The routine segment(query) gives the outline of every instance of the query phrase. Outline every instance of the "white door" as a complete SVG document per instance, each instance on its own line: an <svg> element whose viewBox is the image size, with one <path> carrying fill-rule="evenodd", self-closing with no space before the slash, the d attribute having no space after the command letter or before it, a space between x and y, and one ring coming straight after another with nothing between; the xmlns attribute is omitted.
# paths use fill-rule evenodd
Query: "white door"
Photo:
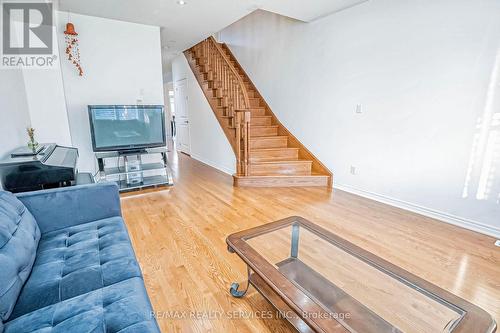
<svg viewBox="0 0 500 333"><path fill-rule="evenodd" d="M174 102L174 96L173 83L164 83L164 96L165 122L167 138L169 139L173 137L174 133L173 132L173 127L172 120L175 113L175 108L173 104Z"/></svg>
<svg viewBox="0 0 500 333"><path fill-rule="evenodd" d="M190 154L190 135L189 122L188 111L187 80L183 79L176 82L174 87L175 103L175 113L176 133L176 149L187 154Z"/></svg>

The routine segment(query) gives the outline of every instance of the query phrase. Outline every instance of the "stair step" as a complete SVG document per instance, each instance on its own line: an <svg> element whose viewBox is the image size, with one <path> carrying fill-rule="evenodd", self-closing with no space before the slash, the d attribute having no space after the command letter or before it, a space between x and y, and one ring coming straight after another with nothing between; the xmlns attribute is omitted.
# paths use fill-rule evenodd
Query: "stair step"
<svg viewBox="0 0 500 333"><path fill-rule="evenodd" d="M254 149L250 150L249 154L249 158L250 162L263 162L268 161L291 160L298 160L298 156L299 148L268 148L264 149Z"/></svg>
<svg viewBox="0 0 500 333"><path fill-rule="evenodd" d="M228 107L221 106L217 106L216 108L217 112L219 112L223 114L224 114L224 113L227 108Z"/></svg>
<svg viewBox="0 0 500 333"><path fill-rule="evenodd" d="M216 89L220 87L216 81L210 81L204 78L202 78L202 81L204 85L207 89L215 90Z"/></svg>
<svg viewBox="0 0 500 333"><path fill-rule="evenodd" d="M200 65L195 65L195 67L198 73L203 74L203 72Z"/></svg>
<svg viewBox="0 0 500 333"><path fill-rule="evenodd" d="M251 123L250 121L251 126L268 126L272 124L272 116L259 116L251 115Z"/></svg>
<svg viewBox="0 0 500 333"><path fill-rule="evenodd" d="M224 107L221 102L221 99L220 99L216 97L209 97L209 102L212 106L213 105L218 108L222 108Z"/></svg>
<svg viewBox="0 0 500 333"><path fill-rule="evenodd" d="M265 116L265 111L267 110L263 107L252 107L249 109L251 113L251 116Z"/></svg>
<svg viewBox="0 0 500 333"><path fill-rule="evenodd" d="M250 98L249 99L251 108L252 107L259 107L261 102L261 99L258 97L252 97Z"/></svg>
<svg viewBox="0 0 500 333"><path fill-rule="evenodd" d="M286 148L288 144L288 137L286 136L269 136L267 137L250 137L249 142L249 149L270 148Z"/></svg>
<svg viewBox="0 0 500 333"><path fill-rule="evenodd" d="M233 176L233 182L234 186L243 187L308 187L319 186L324 187L329 185L330 181L330 176L324 175L313 174L306 176L289 176L285 175L273 176Z"/></svg>
<svg viewBox="0 0 500 333"><path fill-rule="evenodd" d="M256 91L254 90L247 90L247 91L249 98L255 98L259 97Z"/></svg>
<svg viewBox="0 0 500 333"><path fill-rule="evenodd" d="M312 161L308 160L292 160L288 161L273 161L254 163L249 164L249 168L248 171L250 176L273 175L310 175L311 171Z"/></svg>
<svg viewBox="0 0 500 333"><path fill-rule="evenodd" d="M268 126L250 126L250 136L253 137L271 136L275 136L278 135L278 125L272 125Z"/></svg>

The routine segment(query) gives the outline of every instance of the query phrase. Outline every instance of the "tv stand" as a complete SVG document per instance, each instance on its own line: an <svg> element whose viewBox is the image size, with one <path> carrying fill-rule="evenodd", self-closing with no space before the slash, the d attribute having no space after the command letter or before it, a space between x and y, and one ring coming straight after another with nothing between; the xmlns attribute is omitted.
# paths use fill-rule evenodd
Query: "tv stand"
<svg viewBox="0 0 500 333"><path fill-rule="evenodd" d="M118 153L120 156L131 155L137 155L148 154L148 149L138 149L136 150L130 150L118 151Z"/></svg>
<svg viewBox="0 0 500 333"><path fill-rule="evenodd" d="M172 173L168 165L167 156L167 150L165 147L153 148L130 151L118 151L100 152L94 153L98 162L98 182L105 181L115 181L119 186L121 192L135 190L139 190L144 188L173 185ZM154 157L160 155L160 161L153 161ZM142 158L146 156L148 162L144 163Z"/></svg>

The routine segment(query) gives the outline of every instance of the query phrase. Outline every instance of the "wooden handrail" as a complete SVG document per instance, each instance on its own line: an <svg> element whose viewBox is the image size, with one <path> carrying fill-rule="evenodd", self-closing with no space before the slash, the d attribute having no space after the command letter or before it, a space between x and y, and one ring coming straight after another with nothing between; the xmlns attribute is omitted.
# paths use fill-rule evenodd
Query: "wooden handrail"
<svg viewBox="0 0 500 333"><path fill-rule="evenodd" d="M211 79L217 79L217 88L221 88L217 96L222 98L223 104L227 109L227 115L232 117L232 125L236 128L235 135L235 150L237 161L237 171L238 175L248 176L249 150L250 122L250 100L243 79L222 48L212 36L200 43L204 58L204 64L208 65L210 73Z"/></svg>
<svg viewBox="0 0 500 333"><path fill-rule="evenodd" d="M242 91L246 107L246 108L250 108L250 103L247 91L243 80L238 72L230 61L222 48L212 35L208 39L216 48L217 49L224 60L238 80L239 84L242 89Z"/></svg>

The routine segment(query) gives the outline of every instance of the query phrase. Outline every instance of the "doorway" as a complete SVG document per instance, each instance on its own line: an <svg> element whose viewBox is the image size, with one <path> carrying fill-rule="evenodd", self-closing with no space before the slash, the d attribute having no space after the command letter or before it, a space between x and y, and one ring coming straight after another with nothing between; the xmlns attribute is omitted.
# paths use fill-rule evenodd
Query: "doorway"
<svg viewBox="0 0 500 333"><path fill-rule="evenodd" d="M174 125L175 117L175 107L174 86L173 82L164 83L164 92L165 100L164 104L165 108L165 117L166 135L169 140L175 140L175 123Z"/></svg>
<svg viewBox="0 0 500 333"><path fill-rule="evenodd" d="M187 79L178 80L174 85L175 116L176 145L177 150L189 155L190 153L190 139L189 116L188 108L187 83Z"/></svg>

